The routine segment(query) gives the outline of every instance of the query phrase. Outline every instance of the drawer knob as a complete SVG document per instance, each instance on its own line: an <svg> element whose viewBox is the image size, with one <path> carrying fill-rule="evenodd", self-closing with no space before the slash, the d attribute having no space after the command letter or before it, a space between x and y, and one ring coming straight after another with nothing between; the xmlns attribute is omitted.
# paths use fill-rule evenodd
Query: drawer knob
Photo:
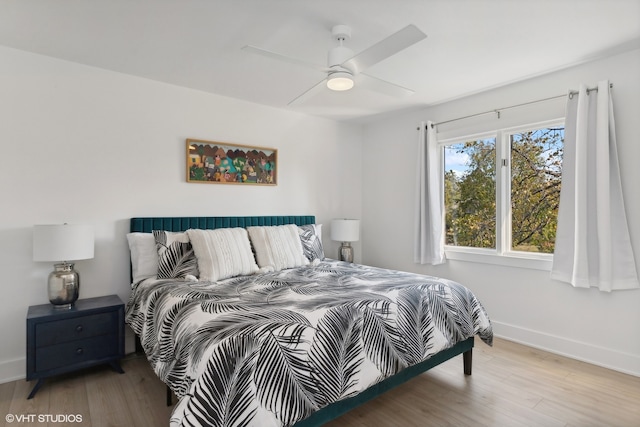
<svg viewBox="0 0 640 427"><path fill-rule="evenodd" d="M78 355L82 355L83 353L83 348L77 348L76 353Z"/></svg>
<svg viewBox="0 0 640 427"><path fill-rule="evenodd" d="M82 325L78 325L76 328L76 330L79 334L80 333L83 331L83 327Z"/></svg>

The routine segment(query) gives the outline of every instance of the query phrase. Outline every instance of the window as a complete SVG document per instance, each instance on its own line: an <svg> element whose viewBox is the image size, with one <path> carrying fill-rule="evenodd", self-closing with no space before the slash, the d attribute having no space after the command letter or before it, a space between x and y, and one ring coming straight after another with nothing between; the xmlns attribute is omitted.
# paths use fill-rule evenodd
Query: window
<svg viewBox="0 0 640 427"><path fill-rule="evenodd" d="M496 142L495 138L476 139L444 146L445 221L446 227L445 243L449 245L482 248L496 248Z"/></svg>
<svg viewBox="0 0 640 427"><path fill-rule="evenodd" d="M564 124L557 121L503 130L490 133L440 142L442 146L444 165L445 242L448 250L468 251L505 256L544 258L543 254L553 254L561 183Z"/></svg>

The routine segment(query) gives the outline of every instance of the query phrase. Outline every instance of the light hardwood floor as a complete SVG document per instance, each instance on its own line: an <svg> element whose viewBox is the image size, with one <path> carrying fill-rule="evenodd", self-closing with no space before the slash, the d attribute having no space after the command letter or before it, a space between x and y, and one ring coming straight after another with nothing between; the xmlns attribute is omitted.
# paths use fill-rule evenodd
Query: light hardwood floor
<svg viewBox="0 0 640 427"><path fill-rule="evenodd" d="M476 339L472 376L464 376L462 368L462 356L457 357L441 365L330 423L327 427L466 426L533 426L552 427L557 426L576 427L595 426L640 427L640 378L623 374L559 356L497 338L492 349ZM32 400L25 399L34 384L22 380L0 385L0 415L18 417L31 415L34 422L0 421L0 426L80 426L87 427L114 426L151 427L168 425L171 409L165 405L165 388L153 373L144 357L130 356L121 362L126 374L119 375L106 366L48 380ZM38 415L82 416L82 422L62 423L57 419L42 423Z"/></svg>

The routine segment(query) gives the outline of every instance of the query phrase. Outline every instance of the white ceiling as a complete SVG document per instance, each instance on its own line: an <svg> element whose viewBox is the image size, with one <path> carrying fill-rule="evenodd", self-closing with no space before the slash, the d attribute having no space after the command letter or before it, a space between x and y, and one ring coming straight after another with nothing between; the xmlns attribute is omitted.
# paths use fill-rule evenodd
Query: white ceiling
<svg viewBox="0 0 640 427"><path fill-rule="evenodd" d="M640 46L640 0L266 0L0 0L0 45L276 107L342 120L362 120L393 111L432 105ZM415 90L415 94L407 98L395 98L356 87L348 92L323 91L300 105L286 105L323 78L323 72L242 51L244 45L253 45L313 63L325 64L327 51L336 44L329 33L334 24L348 24L352 29L352 37L348 44L356 53L412 23L427 34L427 38L368 69L367 74Z"/></svg>

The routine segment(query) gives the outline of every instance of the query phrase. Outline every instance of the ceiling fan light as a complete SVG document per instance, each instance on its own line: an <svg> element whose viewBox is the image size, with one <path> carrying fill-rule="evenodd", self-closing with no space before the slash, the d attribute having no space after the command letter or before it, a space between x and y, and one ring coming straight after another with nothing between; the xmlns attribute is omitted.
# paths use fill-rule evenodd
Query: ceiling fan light
<svg viewBox="0 0 640 427"><path fill-rule="evenodd" d="M335 72L328 76L327 83L327 87L332 90L337 91L344 91L349 90L354 87L354 83L353 78L351 74L346 72Z"/></svg>

